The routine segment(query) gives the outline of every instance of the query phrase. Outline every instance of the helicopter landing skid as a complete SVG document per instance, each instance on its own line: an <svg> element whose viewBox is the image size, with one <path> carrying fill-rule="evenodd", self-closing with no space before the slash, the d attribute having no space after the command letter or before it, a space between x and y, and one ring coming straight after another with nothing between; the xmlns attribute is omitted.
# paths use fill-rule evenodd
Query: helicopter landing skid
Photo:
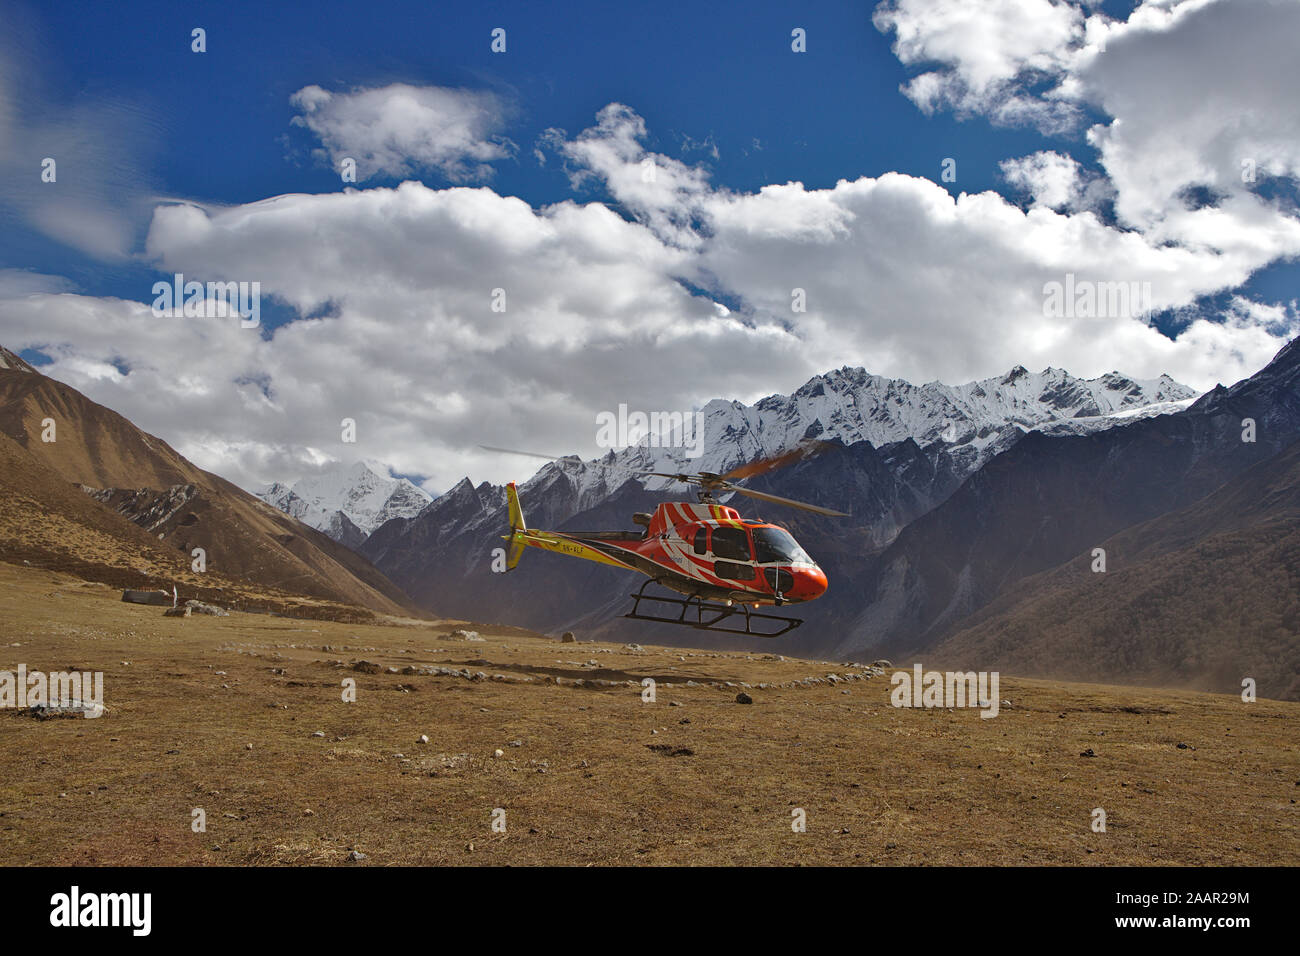
<svg viewBox="0 0 1300 956"><path fill-rule="evenodd" d="M802 619L790 618L753 611L746 605L738 603L730 605L721 602L705 601L694 595L683 598L644 594L645 587L655 581L646 581L637 593L631 595L635 604L631 611L624 615L626 618L681 625L696 629L741 635L773 638L781 636L803 623ZM641 601L669 604L680 608L679 616L640 613ZM779 622L781 629L765 631L753 629L755 621ZM744 628L721 626L725 622L743 615ZM693 609L694 621L687 617Z"/></svg>

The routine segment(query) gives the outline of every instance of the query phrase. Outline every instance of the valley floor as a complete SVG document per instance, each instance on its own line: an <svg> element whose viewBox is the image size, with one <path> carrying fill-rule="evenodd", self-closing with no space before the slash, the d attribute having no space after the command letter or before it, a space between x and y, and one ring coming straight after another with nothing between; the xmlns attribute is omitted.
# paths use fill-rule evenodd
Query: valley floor
<svg viewBox="0 0 1300 956"><path fill-rule="evenodd" d="M1300 864L1300 760L1296 745L1300 704L1192 693L1001 678L999 716L982 720L978 710L894 709L887 675L805 684L803 679L870 672L843 664L604 643L563 644L546 637L479 629L483 642L446 639L457 622L357 625L260 616L164 618L161 609L120 603L120 591L55 573L0 564L0 671L104 671L104 717L37 720L21 710L0 710L0 865L805 864L1249 864ZM642 702L640 680L658 681L656 703ZM1106 833L1092 832L1094 807L1106 811ZM346 678L356 680L356 703L341 700ZM806 814L806 832L792 832L795 809ZM207 832L193 832L194 810L203 810ZM493 832L495 809L504 809L505 832ZM736 702L744 683L754 703Z"/></svg>

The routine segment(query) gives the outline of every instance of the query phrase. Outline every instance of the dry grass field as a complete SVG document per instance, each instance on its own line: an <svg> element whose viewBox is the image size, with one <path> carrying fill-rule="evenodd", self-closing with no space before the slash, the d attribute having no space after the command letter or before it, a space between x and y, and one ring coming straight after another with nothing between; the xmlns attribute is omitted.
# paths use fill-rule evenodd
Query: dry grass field
<svg viewBox="0 0 1300 956"><path fill-rule="evenodd" d="M1212 695L1002 678L999 697L1010 701L993 720L974 711L890 707L887 676L804 684L805 679L870 671L836 663L595 643L564 644L538 635L481 630L483 642L446 639L456 622L396 621L368 626L245 614L165 619L160 608L121 604L117 590L57 573L0 563L0 670L103 670L107 713L99 719L38 719L17 710L0 711L0 864L9 865L798 864L1300 864L1298 704ZM639 681L657 680L657 702L642 703ZM1091 811L1107 811L1107 833L1091 832ZM356 680L356 703L342 701L344 678ZM791 831L795 808L806 811L807 832ZM491 829L494 808L505 809L505 833ZM191 830L194 808L206 814L206 833ZM471 677L429 673L434 668L469 671ZM736 702L743 682L754 703Z"/></svg>

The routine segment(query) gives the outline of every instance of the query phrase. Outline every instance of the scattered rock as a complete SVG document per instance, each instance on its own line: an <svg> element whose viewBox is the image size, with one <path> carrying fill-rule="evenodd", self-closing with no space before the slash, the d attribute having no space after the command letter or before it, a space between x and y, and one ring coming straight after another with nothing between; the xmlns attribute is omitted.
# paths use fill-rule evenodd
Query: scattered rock
<svg viewBox="0 0 1300 956"><path fill-rule="evenodd" d="M577 643L574 633L570 631L565 631L561 637L561 643Z"/></svg>
<svg viewBox="0 0 1300 956"><path fill-rule="evenodd" d="M327 735L325 733L320 731L315 732L310 735L314 738L323 738Z"/></svg>
<svg viewBox="0 0 1300 956"><path fill-rule="evenodd" d="M744 704L746 705L754 703L752 697L743 691L736 695L735 701L739 704Z"/></svg>
<svg viewBox="0 0 1300 956"><path fill-rule="evenodd" d="M1091 758L1097 756L1091 747L1079 753L1081 757L1086 757Z"/></svg>
<svg viewBox="0 0 1300 956"><path fill-rule="evenodd" d="M368 858L367 855L356 850L352 850L347 857L348 862L358 862L363 861Z"/></svg>
<svg viewBox="0 0 1300 956"><path fill-rule="evenodd" d="M418 743L427 745L429 742L429 736L422 734L418 739Z"/></svg>
<svg viewBox="0 0 1300 956"><path fill-rule="evenodd" d="M182 617L189 618L192 614L192 609L188 606L179 606L166 609L163 616L170 617Z"/></svg>
<svg viewBox="0 0 1300 956"><path fill-rule="evenodd" d="M191 609L193 613L202 614L212 616L229 616L229 612L222 608L191 599L186 601L185 606Z"/></svg>
<svg viewBox="0 0 1300 956"><path fill-rule="evenodd" d="M683 747L675 747L669 744L647 744L646 747L655 752L668 756L694 756L694 751L689 748Z"/></svg>
<svg viewBox="0 0 1300 956"><path fill-rule="evenodd" d="M76 699L69 699L50 704L37 704L29 706L24 712L29 716L39 720L45 720L57 718L68 718L85 717L93 719L107 713L107 709L101 705Z"/></svg>
<svg viewBox="0 0 1300 956"><path fill-rule="evenodd" d="M504 750L497 748L493 754L494 758L499 758L504 757Z"/></svg>

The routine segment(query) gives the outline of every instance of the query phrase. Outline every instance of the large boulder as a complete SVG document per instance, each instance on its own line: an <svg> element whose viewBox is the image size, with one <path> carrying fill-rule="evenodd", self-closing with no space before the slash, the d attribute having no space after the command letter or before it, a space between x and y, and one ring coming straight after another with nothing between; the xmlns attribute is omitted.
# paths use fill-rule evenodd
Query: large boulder
<svg viewBox="0 0 1300 956"><path fill-rule="evenodd" d="M156 606L171 606L173 602L173 597L170 593L160 590L136 590L128 589L123 591L122 602Z"/></svg>

